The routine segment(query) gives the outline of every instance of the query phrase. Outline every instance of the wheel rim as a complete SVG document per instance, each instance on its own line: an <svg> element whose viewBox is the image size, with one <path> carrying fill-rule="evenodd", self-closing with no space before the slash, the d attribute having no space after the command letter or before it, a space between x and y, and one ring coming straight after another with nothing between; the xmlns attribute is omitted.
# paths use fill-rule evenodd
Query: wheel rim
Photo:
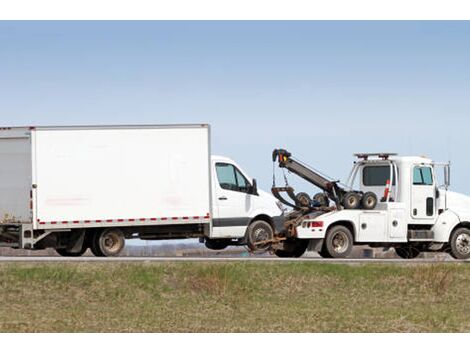
<svg viewBox="0 0 470 352"><path fill-rule="evenodd" d="M333 235L332 240L332 246L334 251L339 254L346 252L349 246L349 240L347 235L343 232L338 232Z"/></svg>
<svg viewBox="0 0 470 352"><path fill-rule="evenodd" d="M456 248L459 253L465 255L470 253L470 234L464 233L462 233L457 236L456 241Z"/></svg>
<svg viewBox="0 0 470 352"><path fill-rule="evenodd" d="M109 232L101 236L101 243L102 247L106 253L112 254L116 254L119 253L122 248L123 243L122 238L120 235L114 232Z"/></svg>
<svg viewBox="0 0 470 352"><path fill-rule="evenodd" d="M253 231L252 242L253 246L258 250L264 249L270 246L268 242L270 238L269 232L265 229L261 227L259 228L258 228Z"/></svg>

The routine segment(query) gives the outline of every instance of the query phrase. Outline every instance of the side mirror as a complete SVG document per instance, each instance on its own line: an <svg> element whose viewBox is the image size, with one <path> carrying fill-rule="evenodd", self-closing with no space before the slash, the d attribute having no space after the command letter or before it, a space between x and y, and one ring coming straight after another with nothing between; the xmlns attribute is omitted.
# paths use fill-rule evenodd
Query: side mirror
<svg viewBox="0 0 470 352"><path fill-rule="evenodd" d="M444 170L444 178L445 186L447 189L450 185L450 165L446 164Z"/></svg>
<svg viewBox="0 0 470 352"><path fill-rule="evenodd" d="M256 179L253 179L252 182L251 191L250 193L257 196L259 195L258 192L257 183Z"/></svg>

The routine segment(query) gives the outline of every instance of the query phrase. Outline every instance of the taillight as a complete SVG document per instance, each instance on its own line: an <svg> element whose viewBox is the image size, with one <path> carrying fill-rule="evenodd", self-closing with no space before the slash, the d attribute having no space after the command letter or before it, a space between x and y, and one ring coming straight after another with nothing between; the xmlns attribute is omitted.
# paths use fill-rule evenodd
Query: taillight
<svg viewBox="0 0 470 352"><path fill-rule="evenodd" d="M324 226L324 222L322 221L315 221L311 222L311 227L314 228L320 228Z"/></svg>

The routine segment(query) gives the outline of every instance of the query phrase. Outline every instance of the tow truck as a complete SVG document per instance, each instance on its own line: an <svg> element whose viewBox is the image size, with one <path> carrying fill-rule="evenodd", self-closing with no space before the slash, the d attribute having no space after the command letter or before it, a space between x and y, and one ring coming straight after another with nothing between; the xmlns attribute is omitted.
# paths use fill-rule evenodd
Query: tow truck
<svg viewBox="0 0 470 352"><path fill-rule="evenodd" d="M288 183L283 187L278 187L274 176L272 191L273 195L284 204L293 209L285 215L284 229L277 244L272 247L275 254L281 257L300 257L307 249L318 252L323 258L346 258L351 252L354 245L368 245L372 247L394 248L399 257L407 259L416 258L421 252L446 252L456 259L470 259L470 197L449 190L450 182L450 162L438 163L426 157L412 156L400 156L394 153L367 153L355 154L356 159L346 184L342 184L338 181L326 176L312 167L294 158L291 153L283 149L275 149L273 153L273 163L277 162L279 167L293 173L319 188L321 192L312 197L303 192L297 193ZM440 186L437 181L438 170L443 170L444 183ZM284 193L291 199L285 199Z"/></svg>

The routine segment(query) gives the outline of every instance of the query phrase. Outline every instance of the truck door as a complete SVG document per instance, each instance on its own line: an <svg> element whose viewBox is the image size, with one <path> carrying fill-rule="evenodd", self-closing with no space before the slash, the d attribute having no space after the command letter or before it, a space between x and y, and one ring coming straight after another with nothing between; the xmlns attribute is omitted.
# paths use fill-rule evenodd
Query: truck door
<svg viewBox="0 0 470 352"><path fill-rule="evenodd" d="M215 165L215 184L213 197L215 206L214 212L215 216L213 220L213 231L212 236L222 238L239 238L245 235L246 228L250 220L249 215L252 205L252 195L249 193L251 189L251 185L247 179L240 171L237 167L229 163L217 162Z"/></svg>
<svg viewBox="0 0 470 352"><path fill-rule="evenodd" d="M429 165L415 165L412 170L411 213L412 219L429 220L434 218L436 210L435 207L435 200L436 188L433 175L433 168Z"/></svg>

